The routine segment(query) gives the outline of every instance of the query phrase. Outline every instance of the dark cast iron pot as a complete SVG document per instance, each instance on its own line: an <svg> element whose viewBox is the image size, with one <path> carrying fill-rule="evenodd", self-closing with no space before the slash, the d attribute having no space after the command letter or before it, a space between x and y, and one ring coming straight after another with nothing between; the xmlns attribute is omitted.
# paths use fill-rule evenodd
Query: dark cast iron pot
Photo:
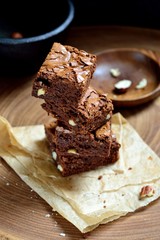
<svg viewBox="0 0 160 240"><path fill-rule="evenodd" d="M34 7L29 1L23 2L11 1L9 8L10 8L10 11L7 10L7 3L4 3L3 9L0 16L0 74L2 73L7 75L14 74L20 74L33 73L37 71L48 53L54 41L65 43L65 35L74 18L75 10L73 2L70 0L58 0L58 1L39 2L38 6L34 5ZM16 38L16 33L20 33L20 38Z"/></svg>

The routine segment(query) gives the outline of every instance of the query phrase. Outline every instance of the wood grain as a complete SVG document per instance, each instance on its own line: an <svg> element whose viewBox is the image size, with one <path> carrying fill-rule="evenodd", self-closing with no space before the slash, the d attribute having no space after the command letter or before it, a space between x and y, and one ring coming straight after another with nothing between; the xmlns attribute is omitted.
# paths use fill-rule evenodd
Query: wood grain
<svg viewBox="0 0 160 240"><path fill-rule="evenodd" d="M157 200L147 207L111 223L100 226L92 232L84 236L70 223L63 218L58 214L53 212L49 205L27 186L5 162L1 158L0 163L0 239L37 240L47 240L60 239L73 240L86 238L90 240L95 240L99 239L104 240L125 240L158 240L160 235L160 230L159 226L160 222L160 200ZM82 27L70 29L65 44L69 44L93 53L97 53L105 49L120 47L146 48L158 52L160 51L160 32L155 30L117 27ZM32 81L35 75L30 76L14 77L0 76L0 81L1 85L0 92L0 114L6 118L13 126L17 126L37 124L42 124L48 120L48 116L40 106L40 100L31 96ZM160 97L157 97L155 100L136 107L120 108L115 107L114 112L120 111L135 128L139 134L152 149L160 156ZM65 233L65 238L60 234ZM51 214L48 218L46 214Z"/></svg>

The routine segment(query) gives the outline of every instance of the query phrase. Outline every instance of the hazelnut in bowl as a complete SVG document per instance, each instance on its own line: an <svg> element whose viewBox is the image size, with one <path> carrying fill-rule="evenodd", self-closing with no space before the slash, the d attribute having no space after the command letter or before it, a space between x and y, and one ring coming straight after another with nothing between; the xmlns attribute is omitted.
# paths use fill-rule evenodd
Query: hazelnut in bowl
<svg viewBox="0 0 160 240"><path fill-rule="evenodd" d="M3 4L7 6L3 6L4 11L1 11L0 20L0 59L1 65L0 70L0 74L21 74L32 73L36 72L39 68L51 47L54 41L65 41L65 37L68 29L71 24L74 17L75 8L72 0L57 0L59 1L43 2L38 2L38 6L34 4L29 1L25 2L21 1L10 1L9 6L10 10L8 10L7 2Z"/></svg>
<svg viewBox="0 0 160 240"><path fill-rule="evenodd" d="M102 93L107 93L110 98L113 102L115 107L129 107L147 103L153 100L160 95L160 60L158 52L156 52L150 49L143 49L128 47L121 48L107 49L97 53L97 66L92 79L91 84L93 88Z"/></svg>

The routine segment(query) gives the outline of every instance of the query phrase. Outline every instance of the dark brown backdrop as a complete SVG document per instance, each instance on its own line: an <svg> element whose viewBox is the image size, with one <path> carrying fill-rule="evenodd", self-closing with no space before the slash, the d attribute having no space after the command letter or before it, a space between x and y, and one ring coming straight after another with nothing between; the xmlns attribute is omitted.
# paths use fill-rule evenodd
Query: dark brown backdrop
<svg viewBox="0 0 160 240"><path fill-rule="evenodd" d="M117 25L132 26L150 28L160 29L160 1L158 0L121 0L72 0L75 5L75 18L73 24L76 25Z"/></svg>

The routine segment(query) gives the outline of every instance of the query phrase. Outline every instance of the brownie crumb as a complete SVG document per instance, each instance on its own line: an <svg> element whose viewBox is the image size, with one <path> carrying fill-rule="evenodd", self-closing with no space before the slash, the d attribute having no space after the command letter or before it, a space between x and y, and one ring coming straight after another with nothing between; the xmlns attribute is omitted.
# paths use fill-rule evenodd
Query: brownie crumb
<svg viewBox="0 0 160 240"><path fill-rule="evenodd" d="M100 175L98 178L98 180L100 180L104 177Z"/></svg>

